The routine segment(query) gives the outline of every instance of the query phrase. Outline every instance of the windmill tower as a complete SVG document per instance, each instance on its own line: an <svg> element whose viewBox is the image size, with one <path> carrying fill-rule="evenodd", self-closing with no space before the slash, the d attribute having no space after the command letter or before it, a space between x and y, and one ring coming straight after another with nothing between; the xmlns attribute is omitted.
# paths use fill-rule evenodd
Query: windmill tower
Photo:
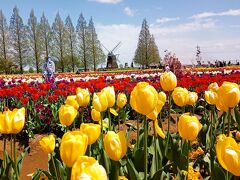
<svg viewBox="0 0 240 180"><path fill-rule="evenodd" d="M117 60L117 56L118 58L119 54L114 54L114 51L116 51L117 47L118 49L121 43L120 41L110 52L105 46L101 45L108 51L107 60L107 64L106 68L109 69L113 69L118 68Z"/></svg>

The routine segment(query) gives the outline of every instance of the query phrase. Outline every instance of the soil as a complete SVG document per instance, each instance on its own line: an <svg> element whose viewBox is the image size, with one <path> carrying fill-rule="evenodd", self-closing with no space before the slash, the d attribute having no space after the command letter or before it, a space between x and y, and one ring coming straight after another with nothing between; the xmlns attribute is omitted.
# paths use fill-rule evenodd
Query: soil
<svg viewBox="0 0 240 180"><path fill-rule="evenodd" d="M35 136L30 142L30 153L27 153L23 161L23 164L21 172L21 180L30 180L31 178L31 174L34 173L37 168L44 169L42 170L47 170L48 168L48 155L43 152L39 144L39 140L41 139L42 135L35 135ZM173 122L171 123L170 128L170 132L172 133L177 131L176 120L177 122L178 115L174 114L173 113L172 118ZM129 146L132 139L136 139L136 131L133 131L130 136L129 141ZM3 143L4 142L0 141L0 158L2 159L3 155L2 146L3 148ZM162 125L163 125L163 130L167 130L167 120L165 120ZM128 121L128 123L134 124L136 127L137 125L135 120L130 120L132 121ZM9 153L10 151L10 142L7 142L7 149ZM18 149L18 155L22 150L23 149ZM152 124L150 121L150 125L152 128ZM151 129L150 134L152 134L153 133Z"/></svg>

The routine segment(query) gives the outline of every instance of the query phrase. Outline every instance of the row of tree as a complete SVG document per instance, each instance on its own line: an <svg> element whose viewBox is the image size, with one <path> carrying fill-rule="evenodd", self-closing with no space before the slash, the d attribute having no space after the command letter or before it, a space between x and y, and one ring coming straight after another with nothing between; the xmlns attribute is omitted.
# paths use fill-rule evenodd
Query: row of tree
<svg viewBox="0 0 240 180"><path fill-rule="evenodd" d="M24 24L17 7L14 7L12 15L10 20L10 24L8 25L7 21L1 9L0 12L0 69L6 73L11 73L11 69L18 69L19 74L24 72L24 67L28 66L34 68L38 72L40 72L45 59L50 56L53 57L56 64L56 70L61 72L70 71L75 71L77 67L84 67L84 70L91 69L97 70L96 69L98 65L105 61L105 56L102 50L100 40L99 42L92 18L90 19L88 25L82 14L80 14L77 24L75 28L69 15L64 22L58 12L51 27L43 12L39 22L32 9L26 25Z"/></svg>

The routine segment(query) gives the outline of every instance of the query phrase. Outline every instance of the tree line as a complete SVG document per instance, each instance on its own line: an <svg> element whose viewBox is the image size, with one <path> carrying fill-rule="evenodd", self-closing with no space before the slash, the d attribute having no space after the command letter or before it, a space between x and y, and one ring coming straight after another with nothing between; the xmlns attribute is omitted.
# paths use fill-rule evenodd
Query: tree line
<svg viewBox="0 0 240 180"><path fill-rule="evenodd" d="M69 15L64 21L63 21L58 11L53 23L50 25L44 13L43 13L39 21L34 13L32 9L26 25L24 24L17 7L14 7L12 15L8 25L6 18L0 9L0 72L8 74L9 73L23 73L26 66L28 66L36 70L37 73L41 72L43 63L47 57L52 56L56 66L56 71L61 72L71 71L75 72L77 67L83 67L85 71L92 69L96 70L97 66L105 61L105 56L101 47L101 44L97 36L97 35L92 17L87 24L82 12L79 17L75 28Z"/></svg>
<svg viewBox="0 0 240 180"><path fill-rule="evenodd" d="M52 57L56 65L56 71L61 72L75 72L77 68L82 67L86 71L90 69L96 70L98 65L104 62L106 58L103 51L95 29L94 23L91 17L88 24L82 13L79 16L76 27L73 24L70 15L63 21L59 13L56 14L54 21L51 26L44 13L42 15L40 19L36 17L33 10L31 10L27 23L28 24L24 24L19 12L19 10L15 5L9 24L8 23L1 9L0 12L0 73L23 73L25 67L29 67L38 73L41 72L43 64L46 58L50 56ZM148 68L160 64L160 55L154 37L150 32L146 19L144 19L142 25L137 46L132 64L134 63L139 65L143 68Z"/></svg>

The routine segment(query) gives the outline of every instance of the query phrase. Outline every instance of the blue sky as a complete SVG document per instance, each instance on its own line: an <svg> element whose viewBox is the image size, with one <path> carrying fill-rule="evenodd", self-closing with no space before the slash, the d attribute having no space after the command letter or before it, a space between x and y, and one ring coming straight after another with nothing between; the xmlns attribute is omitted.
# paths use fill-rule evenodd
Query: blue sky
<svg viewBox="0 0 240 180"><path fill-rule="evenodd" d="M240 60L240 0L147 0L0 0L0 7L8 20L11 16L13 8L16 4L25 23L27 22L31 9L34 9L35 13L39 18L43 11L48 18L51 24L58 10L64 20L68 14L70 15L75 25L81 11L87 20L92 16L94 21L99 38L104 45L110 49L121 40L122 46L115 52L120 54L119 59L122 64L126 62L130 63L134 55L141 26L142 20L146 18L150 26L150 31L154 36L162 58L166 49L175 53L181 59L183 63L195 63L196 46L199 45L202 50L202 57L205 61L219 59Z"/></svg>

